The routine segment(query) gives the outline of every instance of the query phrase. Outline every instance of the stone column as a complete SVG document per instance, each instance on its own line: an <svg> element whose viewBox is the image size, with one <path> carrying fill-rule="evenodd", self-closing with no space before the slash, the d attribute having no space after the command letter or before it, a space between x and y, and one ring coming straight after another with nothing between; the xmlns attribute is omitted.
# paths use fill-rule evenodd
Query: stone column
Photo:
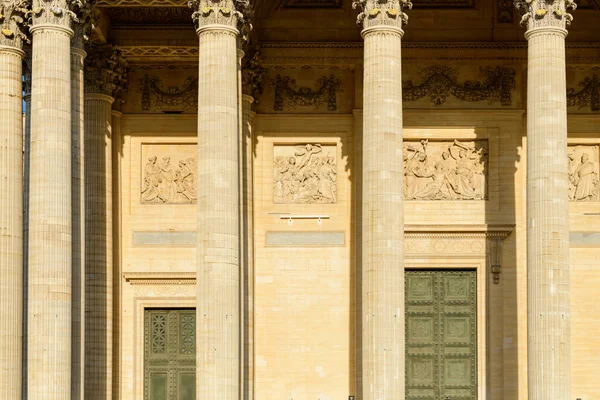
<svg viewBox="0 0 600 400"><path fill-rule="evenodd" d="M254 392L253 384L254 380L254 287L254 238L253 189L253 158L254 146L253 123L255 114L251 109L256 97L262 93L262 81L264 70L260 64L260 54L256 51L251 57L247 57L242 68L242 94L241 99L242 103L241 112L242 129L241 142L241 160L243 173L241 185L243 198L242 205L242 231L244 235L242 243L242 250L246 261L243 275L245 297L243 302L245 327L245 336L243 344L245 365L244 366L244 400L252 400Z"/></svg>
<svg viewBox="0 0 600 400"><path fill-rule="evenodd" d="M227 0L212 1L206 0L192 0L188 3L194 10L193 16L199 38L199 71L198 128L198 191L197 214L198 231L197 254L197 330L196 387L198 399L232 400L239 398L240 384L240 241L239 144L237 47L238 25L243 17L239 8L244 9L249 5L241 1Z"/></svg>
<svg viewBox="0 0 600 400"><path fill-rule="evenodd" d="M83 23L88 19L83 16L81 22L73 24L74 35L71 40L71 118L72 150L72 233L73 237L72 256L72 358L71 366L72 382L71 400L84 400L84 380L85 304L85 209L84 198L85 192L84 181L84 60L87 54L84 50L84 36L87 26Z"/></svg>
<svg viewBox="0 0 600 400"><path fill-rule="evenodd" d="M566 27L573 20L567 9L576 7L572 0L560 0L552 1L534 0L527 2L518 0L515 5L526 10L521 22L527 25L528 56L527 112L527 225L528 319L528 382L529 400L566 400L570 398L570 362L569 253L568 184L567 130L565 48Z"/></svg>
<svg viewBox="0 0 600 400"><path fill-rule="evenodd" d="M112 291L113 287L112 196L112 108L115 92L125 73L124 62L115 48L91 48L85 67L85 219L85 271L86 275L85 298L86 315L85 324L85 379L86 399L112 400L112 353L113 337L112 333L113 315Z"/></svg>
<svg viewBox="0 0 600 400"><path fill-rule="evenodd" d="M70 27L71 12L65 0L46 1L34 0L32 9L35 10L31 32L33 36L32 54L31 165L30 175L29 246L28 383L28 398L35 400L69 399L71 394L71 321L72 275L71 138L71 97L70 42L73 32Z"/></svg>
<svg viewBox="0 0 600 400"><path fill-rule="evenodd" d="M25 27L16 21L24 17L26 10L22 10L13 2L1 0L0 9L4 15L0 22L0 114L0 124L2 131L0 147L0 233L0 399L20 399L22 391L21 385L23 314L23 130L22 97L22 64L25 53L22 49Z"/></svg>
<svg viewBox="0 0 600 400"><path fill-rule="evenodd" d="M412 7L410 2L395 0L384 3L377 0L356 0L353 5L362 8L357 21L363 26L364 50L363 126L363 230L362 246L363 256L362 271L363 305L362 312L363 392L361 399L370 400L404 399L405 386L404 303L403 231L403 186L401 43L403 33L402 26L407 22L403 9Z"/></svg>

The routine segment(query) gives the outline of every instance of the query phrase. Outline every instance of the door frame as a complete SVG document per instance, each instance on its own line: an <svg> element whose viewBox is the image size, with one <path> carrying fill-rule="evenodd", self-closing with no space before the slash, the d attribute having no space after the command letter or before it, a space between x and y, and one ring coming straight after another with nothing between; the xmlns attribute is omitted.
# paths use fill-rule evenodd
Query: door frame
<svg viewBox="0 0 600 400"><path fill-rule="evenodd" d="M489 371L488 364L487 337L488 333L487 306L487 287L488 277L486 273L486 257L468 258L448 258L441 260L437 260L425 257L418 259L406 257L404 268L407 270L466 270L475 271L476 279L476 322L477 348L476 352L477 368L477 400L486 400L486 385Z"/></svg>

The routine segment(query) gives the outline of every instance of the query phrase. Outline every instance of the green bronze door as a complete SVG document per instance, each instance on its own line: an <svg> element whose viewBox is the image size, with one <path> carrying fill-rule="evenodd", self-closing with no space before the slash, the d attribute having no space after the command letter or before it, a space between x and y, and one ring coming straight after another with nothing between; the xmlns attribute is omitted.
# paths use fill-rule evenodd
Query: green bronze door
<svg viewBox="0 0 600 400"><path fill-rule="evenodd" d="M405 274L406 350L406 400L477 400L476 345L476 290L475 271L432 270L407 270Z"/></svg>
<svg viewBox="0 0 600 400"><path fill-rule="evenodd" d="M195 325L196 315L194 309L146 309L145 314L144 384L144 400L195 400Z"/></svg>

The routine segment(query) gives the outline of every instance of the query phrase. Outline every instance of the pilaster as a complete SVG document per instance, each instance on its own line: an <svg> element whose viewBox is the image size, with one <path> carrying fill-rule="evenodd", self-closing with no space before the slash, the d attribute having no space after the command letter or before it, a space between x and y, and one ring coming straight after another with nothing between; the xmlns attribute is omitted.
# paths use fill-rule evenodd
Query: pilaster
<svg viewBox="0 0 600 400"><path fill-rule="evenodd" d="M401 51L402 26L409 20L403 10L412 8L410 1L356 0L352 5L361 9L358 19L364 41L363 136L362 235L362 393L359 397L366 400L405 399L405 353L403 224L402 102Z"/></svg>
<svg viewBox="0 0 600 400"><path fill-rule="evenodd" d="M126 80L127 69L125 63L117 49L109 47L91 48L85 64L85 193L85 305L86 309L85 330L85 379L86 399L111 400L113 383L113 262L112 135L112 107L114 96Z"/></svg>
<svg viewBox="0 0 600 400"><path fill-rule="evenodd" d="M192 16L196 25L199 38L199 53L198 112L198 194L197 215L198 231L197 254L197 338L196 397L200 399L236 400L240 394L241 337L240 292L240 196L239 177L240 173L239 144L240 127L237 40L248 2L235 0L191 0L188 4L194 11Z"/></svg>
<svg viewBox="0 0 600 400"><path fill-rule="evenodd" d="M521 21L528 29L525 35L528 41L527 106L527 272L528 292L527 296L528 312L528 388L530 400L556 399L565 400L570 399L570 316L568 187L567 116L565 46L566 28L573 19L567 11L576 7L572 0L534 0L525 2L518 0L514 5L525 10Z"/></svg>
<svg viewBox="0 0 600 400"><path fill-rule="evenodd" d="M1 0L0 5L0 123L2 129L2 140L0 144L0 217L0 300L0 375L0 398L16 399L21 397L22 389L22 358L23 308L23 133L22 94L22 64L24 55L23 42L28 40L25 34L26 28L26 3Z"/></svg>

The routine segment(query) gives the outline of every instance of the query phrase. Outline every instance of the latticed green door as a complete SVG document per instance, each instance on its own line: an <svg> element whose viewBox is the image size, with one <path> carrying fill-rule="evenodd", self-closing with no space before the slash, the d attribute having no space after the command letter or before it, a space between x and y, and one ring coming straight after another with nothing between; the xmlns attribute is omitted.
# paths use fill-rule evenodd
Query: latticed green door
<svg viewBox="0 0 600 400"><path fill-rule="evenodd" d="M406 400L477 400L476 345L476 288L475 271L454 271L444 270L426 271L418 270L405 272L406 332Z"/></svg>
<svg viewBox="0 0 600 400"><path fill-rule="evenodd" d="M144 400L195 400L195 325L196 315L194 309L146 309L145 314L145 339L144 362Z"/></svg>

